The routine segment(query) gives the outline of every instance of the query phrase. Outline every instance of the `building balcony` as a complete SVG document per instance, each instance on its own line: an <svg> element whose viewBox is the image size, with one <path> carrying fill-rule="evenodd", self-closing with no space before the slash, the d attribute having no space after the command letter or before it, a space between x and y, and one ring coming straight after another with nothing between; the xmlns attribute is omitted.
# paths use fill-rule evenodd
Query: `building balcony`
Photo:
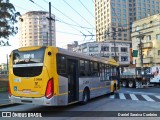
<svg viewBox="0 0 160 120"><path fill-rule="evenodd" d="M152 63L153 59L153 57L146 57L148 58L143 58L143 63L145 64Z"/></svg>
<svg viewBox="0 0 160 120"><path fill-rule="evenodd" d="M146 42L148 43L143 43L142 46L143 49L152 48L153 46L152 42Z"/></svg>

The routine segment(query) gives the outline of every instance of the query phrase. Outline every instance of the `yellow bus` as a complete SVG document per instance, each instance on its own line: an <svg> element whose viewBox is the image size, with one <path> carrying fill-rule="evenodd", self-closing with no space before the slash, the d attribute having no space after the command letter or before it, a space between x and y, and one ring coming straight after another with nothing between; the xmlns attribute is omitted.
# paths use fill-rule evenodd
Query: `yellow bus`
<svg viewBox="0 0 160 120"><path fill-rule="evenodd" d="M10 55L9 72L9 96L11 103L21 103L42 105L55 106L64 105L68 105L73 103L80 102L84 104L86 103L91 99L95 97L109 93L113 93L115 91L119 89L119 64L112 59L102 59L89 56L79 53L73 52L60 48L49 46L36 46L34 47L24 47L17 49L13 50Z"/></svg>

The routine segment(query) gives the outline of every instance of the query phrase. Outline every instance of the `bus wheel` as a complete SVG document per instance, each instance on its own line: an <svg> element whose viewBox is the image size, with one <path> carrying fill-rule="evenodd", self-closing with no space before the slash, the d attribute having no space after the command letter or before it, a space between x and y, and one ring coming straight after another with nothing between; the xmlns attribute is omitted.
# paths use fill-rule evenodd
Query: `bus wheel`
<svg viewBox="0 0 160 120"><path fill-rule="evenodd" d="M134 81L132 80L130 80L128 84L129 88L133 88L134 86Z"/></svg>
<svg viewBox="0 0 160 120"><path fill-rule="evenodd" d="M85 104L89 101L90 97L89 99L90 94L89 96L89 90L85 89L83 92L83 97L82 95L83 99L82 97L82 102L80 103Z"/></svg>
<svg viewBox="0 0 160 120"><path fill-rule="evenodd" d="M122 81L122 86L125 87L127 87L127 81L125 80Z"/></svg>

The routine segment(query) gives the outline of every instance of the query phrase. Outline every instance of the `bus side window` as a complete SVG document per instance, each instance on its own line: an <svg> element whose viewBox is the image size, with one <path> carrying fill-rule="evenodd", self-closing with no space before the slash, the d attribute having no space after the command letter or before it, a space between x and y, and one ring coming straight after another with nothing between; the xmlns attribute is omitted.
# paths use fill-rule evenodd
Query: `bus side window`
<svg viewBox="0 0 160 120"><path fill-rule="evenodd" d="M66 57L60 54L57 54L57 72L59 75L66 76Z"/></svg>
<svg viewBox="0 0 160 120"><path fill-rule="evenodd" d="M89 61L86 61L85 59L85 76L89 76L90 72L89 65Z"/></svg>
<svg viewBox="0 0 160 120"><path fill-rule="evenodd" d="M90 62L90 76L93 76L93 62Z"/></svg>
<svg viewBox="0 0 160 120"><path fill-rule="evenodd" d="M93 62L93 76L98 77L98 63L97 62Z"/></svg>
<svg viewBox="0 0 160 120"><path fill-rule="evenodd" d="M80 68L80 72L79 70L80 74L79 72L80 76L85 76L85 65L84 60L80 60L79 64Z"/></svg>

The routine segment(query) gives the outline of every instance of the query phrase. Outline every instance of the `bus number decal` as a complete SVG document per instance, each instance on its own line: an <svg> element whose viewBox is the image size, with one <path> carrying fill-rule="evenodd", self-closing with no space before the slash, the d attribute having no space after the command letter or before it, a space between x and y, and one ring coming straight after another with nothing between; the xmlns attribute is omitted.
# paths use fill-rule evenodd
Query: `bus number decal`
<svg viewBox="0 0 160 120"><path fill-rule="evenodd" d="M37 83L39 82L35 82L35 84L34 88L41 88L41 86Z"/></svg>
<svg viewBox="0 0 160 120"><path fill-rule="evenodd" d="M42 81L42 78L34 78L34 81Z"/></svg>

